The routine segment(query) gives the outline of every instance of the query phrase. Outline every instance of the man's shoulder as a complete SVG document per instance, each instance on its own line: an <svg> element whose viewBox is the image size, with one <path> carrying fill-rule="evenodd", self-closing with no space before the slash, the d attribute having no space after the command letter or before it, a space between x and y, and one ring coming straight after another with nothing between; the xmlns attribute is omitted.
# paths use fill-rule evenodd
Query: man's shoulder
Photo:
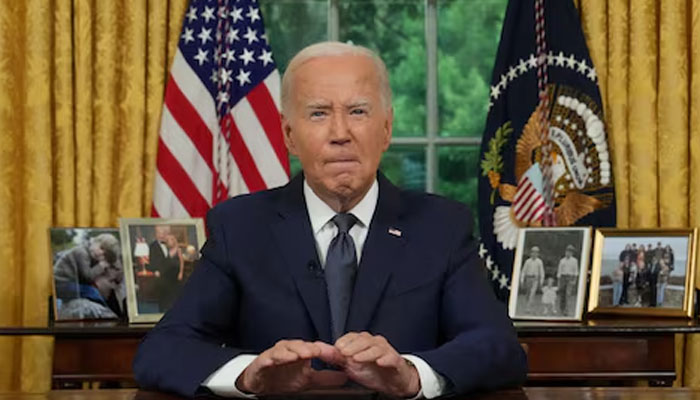
<svg viewBox="0 0 700 400"><path fill-rule="evenodd" d="M472 225L472 212L466 204L438 195L429 193L411 190L400 190L400 194L402 202L403 213L408 216L417 217L424 217L439 223L448 223L453 224L459 221L467 221Z"/></svg>
<svg viewBox="0 0 700 400"><path fill-rule="evenodd" d="M207 214L207 222L214 223L218 221L234 219L239 222L252 221L258 221L262 222L260 218L268 218L274 212L276 203L281 195L283 186L276 188L234 196L214 206Z"/></svg>

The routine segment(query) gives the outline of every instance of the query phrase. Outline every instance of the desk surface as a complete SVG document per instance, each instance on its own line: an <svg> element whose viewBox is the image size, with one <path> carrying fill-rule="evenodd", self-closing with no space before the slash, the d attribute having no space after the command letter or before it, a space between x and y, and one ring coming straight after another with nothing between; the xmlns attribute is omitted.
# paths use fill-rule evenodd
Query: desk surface
<svg viewBox="0 0 700 400"><path fill-rule="evenodd" d="M498 399L513 400L692 400L700 399L700 390L677 388L651 388L633 387L631 388L525 388L521 390L502 391L493 393L449 398L455 400L463 399L476 400L494 400ZM79 391L54 391L44 394L0 394L0 400L176 400L180 398L170 395L153 392L146 392L131 390L81 390ZM326 392L311 393L305 396L287 397L283 398L291 398L312 400L331 399L373 399L379 397L367 392L359 392L351 394L342 392Z"/></svg>
<svg viewBox="0 0 700 400"><path fill-rule="evenodd" d="M514 325L519 336L591 335L624 335L645 334L700 333L700 321L689 319L667 318L599 318L578 322L515 321ZM0 336L7 335L17 336L26 335L47 335L65 337L88 337L101 336L140 337L144 335L154 326L150 324L129 324L123 321L85 321L83 322L53 322L42 325L32 325L0 326Z"/></svg>

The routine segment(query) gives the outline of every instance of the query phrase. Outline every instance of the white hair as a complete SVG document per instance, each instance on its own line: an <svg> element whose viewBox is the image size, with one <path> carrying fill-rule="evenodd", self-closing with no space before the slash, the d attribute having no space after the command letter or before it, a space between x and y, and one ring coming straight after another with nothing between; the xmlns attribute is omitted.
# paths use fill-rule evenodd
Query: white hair
<svg viewBox="0 0 700 400"><path fill-rule="evenodd" d="M340 56L352 55L359 56L364 56L370 59L374 64L379 81L381 99L385 108L390 108L392 95L386 65L382 60L374 51L362 46L334 41L326 41L317 43L306 47L296 54L290 62L282 78L281 99L281 105L283 113L289 109L288 104L289 99L292 88L294 74L297 69L306 62L319 57Z"/></svg>

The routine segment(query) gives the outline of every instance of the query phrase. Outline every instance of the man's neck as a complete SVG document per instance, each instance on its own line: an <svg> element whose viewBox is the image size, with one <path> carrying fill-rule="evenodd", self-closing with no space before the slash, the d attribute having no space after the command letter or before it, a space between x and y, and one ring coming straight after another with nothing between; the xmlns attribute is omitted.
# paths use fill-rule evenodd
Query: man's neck
<svg viewBox="0 0 700 400"><path fill-rule="evenodd" d="M338 213L346 212L354 208L365 196L372 186L372 181L360 190L356 191L356 192L346 196L342 194L329 192L319 187L309 180L307 180L309 186L316 195L333 210Z"/></svg>

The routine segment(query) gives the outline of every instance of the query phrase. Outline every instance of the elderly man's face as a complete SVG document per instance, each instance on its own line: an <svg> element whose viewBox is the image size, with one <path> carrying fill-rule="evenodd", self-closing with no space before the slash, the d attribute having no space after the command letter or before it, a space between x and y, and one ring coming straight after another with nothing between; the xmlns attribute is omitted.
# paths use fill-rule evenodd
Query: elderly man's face
<svg viewBox="0 0 700 400"><path fill-rule="evenodd" d="M289 104L283 118L283 127L287 146L290 152L299 157L307 180L312 188L322 197L350 198L364 194L374 180L382 153L389 147L392 129L392 110L382 102L379 79L373 63L368 57L350 55L321 57L309 60L300 66L295 73Z"/></svg>

